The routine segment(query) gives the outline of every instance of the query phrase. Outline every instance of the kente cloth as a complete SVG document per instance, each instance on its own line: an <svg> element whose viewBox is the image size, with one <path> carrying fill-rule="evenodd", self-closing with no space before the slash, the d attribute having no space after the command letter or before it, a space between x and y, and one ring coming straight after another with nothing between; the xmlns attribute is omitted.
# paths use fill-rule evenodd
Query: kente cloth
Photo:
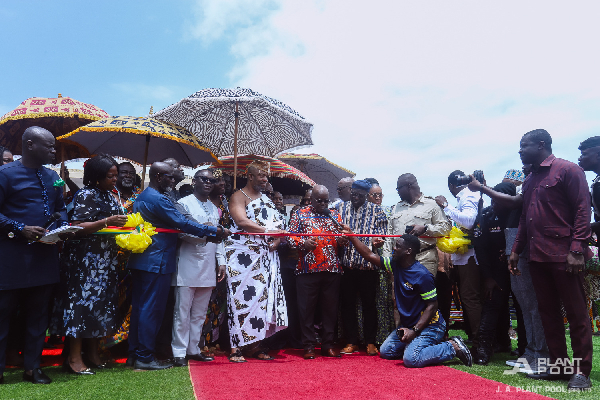
<svg viewBox="0 0 600 400"><path fill-rule="evenodd" d="M348 225L353 232L357 234L363 234L384 235L387 231L388 222L387 217L381 206L367 201L357 209L353 206L351 202L347 201L343 205L340 210L341 219L344 224ZM344 248L341 260L343 265L352 269L367 270L378 269L363 258L358 252L353 245L350 244ZM360 237L359 240L371 249L373 237Z"/></svg>
<svg viewBox="0 0 600 400"><path fill-rule="evenodd" d="M233 234L225 242L225 249L227 264L228 296L228 319L231 347L238 347L250 344L261 340L288 326L287 309L279 269L279 258L276 251L270 253L266 236L240 235L235 233L243 231L237 227L234 220L232 227ZM251 201L246 207L247 217L252 221L270 230L283 228L283 219L271 201L264 194L259 198Z"/></svg>

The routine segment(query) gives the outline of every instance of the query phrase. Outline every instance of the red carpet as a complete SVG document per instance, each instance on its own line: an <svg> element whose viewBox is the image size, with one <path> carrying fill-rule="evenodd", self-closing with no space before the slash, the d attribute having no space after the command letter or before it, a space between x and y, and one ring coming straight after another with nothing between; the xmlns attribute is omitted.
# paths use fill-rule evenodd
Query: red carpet
<svg viewBox="0 0 600 400"><path fill-rule="evenodd" d="M511 388L510 393L506 392L507 385L489 380L444 366L438 366L419 369L406 369L401 361L384 360L378 357L369 357L364 353L345 356L341 359L321 358L319 351L316 360L302 360L302 350L285 350L279 351L274 361L251 360L243 364L230 363L225 356L218 356L215 361L204 363L190 360L190 374L197 399L287 399L291 400L306 399L436 399L480 399L484 398L503 399L546 399L546 397L532 393L517 392L517 388Z"/></svg>

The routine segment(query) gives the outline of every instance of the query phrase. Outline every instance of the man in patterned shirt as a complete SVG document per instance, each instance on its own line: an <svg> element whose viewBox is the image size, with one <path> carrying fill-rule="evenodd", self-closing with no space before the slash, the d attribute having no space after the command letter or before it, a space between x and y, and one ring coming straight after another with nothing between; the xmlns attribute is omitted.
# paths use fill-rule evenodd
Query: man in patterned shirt
<svg viewBox="0 0 600 400"><path fill-rule="evenodd" d="M395 240L394 255L390 257L381 257L373 252L356 237L349 237L357 252L363 256L365 260L378 267L383 267L393 274L397 310L401 316L402 325L396 330L391 333L381 347L381 357L387 359L403 359L405 367L412 368L418 368L441 363L457 357L467 366L472 366L472 358L470 352L460 336L451 337L449 341L442 342L445 332L445 322L438 309L437 296L433 275L419 262L415 259L420 250L421 243L416 236L405 234ZM352 235L352 231L346 225L343 233ZM375 239L377 243L383 239Z"/></svg>
<svg viewBox="0 0 600 400"><path fill-rule="evenodd" d="M342 295L342 319L344 332L348 345L340 352L347 354L358 352L358 321L356 309L357 296L360 294L363 312L363 324L364 336L368 355L377 355L375 344L377 328L376 289L379 284L379 275L376 267L361 256L354 246L349 246L343 251L342 260L344 272L341 285ZM344 203L340 211L343 223L347 225L358 234L366 234L381 235L386 233L388 221L385 212L379 205L366 201L372 184L364 180L357 180L352 185L350 201ZM364 237L359 240L370 248L372 244L372 237Z"/></svg>
<svg viewBox="0 0 600 400"><path fill-rule="evenodd" d="M314 317L317 300L321 306L321 314L323 329L321 352L323 356L332 357L340 357L340 353L333 348L335 326L337 318L340 285L342 269L338 262L337 253L338 247L345 244L347 240L341 237L317 236L290 236L291 247L299 249L300 255L296 272L296 285L302 338L305 359L315 359L316 336L314 328ZM336 210L329 211L327 207L329 202L329 193L327 187L317 184L312 190L311 199L311 205L303 208L294 213L290 222L289 232L307 234L332 233L339 232L339 215Z"/></svg>

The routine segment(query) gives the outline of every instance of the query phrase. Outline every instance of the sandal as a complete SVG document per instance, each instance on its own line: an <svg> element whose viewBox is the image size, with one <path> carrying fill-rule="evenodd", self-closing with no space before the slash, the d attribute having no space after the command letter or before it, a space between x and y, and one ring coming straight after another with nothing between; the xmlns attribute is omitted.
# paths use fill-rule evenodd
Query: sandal
<svg viewBox="0 0 600 400"><path fill-rule="evenodd" d="M259 350L252 354L252 357L258 359L258 360L267 361L274 360L274 357L271 357L266 350Z"/></svg>
<svg viewBox="0 0 600 400"><path fill-rule="evenodd" d="M228 357L229 361L235 363L243 363L247 362L241 352L240 349L238 349L234 352L229 354ZM234 358L237 358L237 360L232 359Z"/></svg>

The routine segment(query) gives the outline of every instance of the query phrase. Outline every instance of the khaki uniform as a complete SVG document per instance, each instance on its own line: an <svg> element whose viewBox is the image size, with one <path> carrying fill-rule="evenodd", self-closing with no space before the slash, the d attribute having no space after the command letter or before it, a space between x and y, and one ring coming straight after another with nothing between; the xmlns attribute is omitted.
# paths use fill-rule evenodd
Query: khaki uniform
<svg viewBox="0 0 600 400"><path fill-rule="evenodd" d="M437 273L438 265L438 258L435 238L447 235L451 229L451 225L444 212L441 207L437 204L433 198L423 195L412 205L402 200L392 208L388 224L388 235L401 235L405 233L406 226L427 225L427 229L422 236L430 236L433 238L420 238L421 244L421 252L417 255L416 259L428 269L435 277ZM383 248L383 257L390 257L394 248L395 238L387 238Z"/></svg>

